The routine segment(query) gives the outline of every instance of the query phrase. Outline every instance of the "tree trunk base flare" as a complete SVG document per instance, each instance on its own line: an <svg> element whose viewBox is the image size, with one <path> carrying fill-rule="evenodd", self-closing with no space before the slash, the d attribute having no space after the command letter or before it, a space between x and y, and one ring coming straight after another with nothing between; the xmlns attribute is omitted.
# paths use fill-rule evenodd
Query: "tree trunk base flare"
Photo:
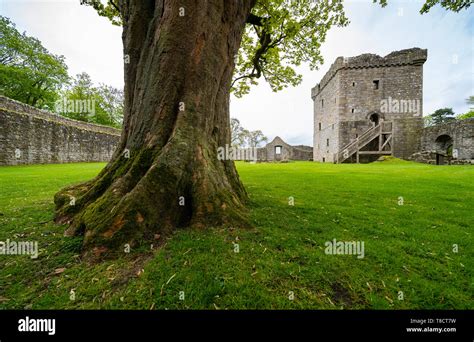
<svg viewBox="0 0 474 342"><path fill-rule="evenodd" d="M134 159L125 160L119 159L114 165L114 171L105 170L95 180L63 189L55 195L56 213L56 223L70 223L65 233L67 236L84 235L83 247L86 253L93 252L92 257L100 257L103 253L111 254L123 252L126 243L132 247L147 243L152 243L156 234L167 236L175 229L181 227L195 227L199 228L219 226L248 226L247 212L244 206L246 194L238 179L232 161L223 167L205 159L199 147L196 157L179 160L171 153L168 160L165 155L159 154L154 157L152 151L143 151Z"/></svg>
<svg viewBox="0 0 474 342"><path fill-rule="evenodd" d="M99 258L121 254L127 244L131 247L152 243L157 233L164 237L181 227L250 226L245 205L247 194L240 181L233 161L217 159L217 149L230 143L229 102L231 80L234 67L234 56L238 50L246 19L253 4L251 0L241 1L144 0L130 2L124 11L124 53L130 57L130 63L125 65L125 105L124 126L120 143L111 161L94 180L63 189L55 195L56 223L69 223L65 235L84 235L83 248L85 257Z"/></svg>

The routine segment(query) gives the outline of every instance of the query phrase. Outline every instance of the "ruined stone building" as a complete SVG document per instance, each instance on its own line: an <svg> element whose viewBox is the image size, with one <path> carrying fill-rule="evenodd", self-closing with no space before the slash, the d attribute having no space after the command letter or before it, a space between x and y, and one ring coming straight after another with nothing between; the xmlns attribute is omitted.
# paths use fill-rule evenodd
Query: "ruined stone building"
<svg viewBox="0 0 474 342"><path fill-rule="evenodd" d="M270 142L264 147L258 149L257 153L258 157L258 161L287 161L294 160L307 161L312 160L313 153L313 149L309 146L301 145L293 146L288 144L279 137L277 136Z"/></svg>
<svg viewBox="0 0 474 342"><path fill-rule="evenodd" d="M287 143L281 138L277 136L263 147L251 148L238 148L235 154L235 160L240 160L260 162L276 162L299 161L311 161L313 156L313 149L311 146L299 145L293 146Z"/></svg>
<svg viewBox="0 0 474 342"><path fill-rule="evenodd" d="M313 157L315 161L340 163L345 162L371 161L383 155L391 155L401 158L407 158L420 149L420 136L423 129L422 109L423 91L423 65L427 58L427 50L416 48L392 52L384 57L372 54L365 54L350 58L338 57L320 82L312 90L312 98L314 102L314 142Z"/></svg>
<svg viewBox="0 0 474 342"><path fill-rule="evenodd" d="M462 120L454 120L446 123L424 128L421 138L421 151L412 155L409 159L413 161L439 165L448 164L474 164L474 117Z"/></svg>

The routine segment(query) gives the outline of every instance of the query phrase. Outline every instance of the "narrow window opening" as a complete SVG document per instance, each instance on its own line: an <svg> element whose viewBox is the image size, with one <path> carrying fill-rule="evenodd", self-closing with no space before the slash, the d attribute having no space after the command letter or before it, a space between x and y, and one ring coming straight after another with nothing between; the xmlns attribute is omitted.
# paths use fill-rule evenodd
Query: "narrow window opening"
<svg viewBox="0 0 474 342"><path fill-rule="evenodd" d="M374 87L375 90L379 89L379 80L375 80L373 81Z"/></svg>
<svg viewBox="0 0 474 342"><path fill-rule="evenodd" d="M275 153L276 155L280 155L281 153L281 151L282 147L280 146L275 146Z"/></svg>
<svg viewBox="0 0 474 342"><path fill-rule="evenodd" d="M322 127L321 123L319 123L319 131L321 131Z"/></svg>
<svg viewBox="0 0 474 342"><path fill-rule="evenodd" d="M327 147L329 147L329 139L327 139Z"/></svg>

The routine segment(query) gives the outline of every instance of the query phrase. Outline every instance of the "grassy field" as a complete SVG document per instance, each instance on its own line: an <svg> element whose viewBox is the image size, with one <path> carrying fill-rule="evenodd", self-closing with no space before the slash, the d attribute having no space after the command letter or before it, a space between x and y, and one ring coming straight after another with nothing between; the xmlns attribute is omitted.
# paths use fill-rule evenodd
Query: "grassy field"
<svg viewBox="0 0 474 342"><path fill-rule="evenodd" d="M0 308L67 309L183 309L341 309L474 309L474 209L474 166L432 166L399 161L389 161L362 165L340 165L297 162L282 164L238 164L239 172L251 198L252 229L218 228L203 230L181 230L167 240L161 248L148 251L133 251L122 258L93 265L82 263L80 257L80 238L63 238L64 227L52 224L54 193L65 185L91 179L105 164L82 164L4 167L0 168L0 240L39 241L40 257L0 255ZM365 250L364 259L353 255L325 255L325 241L364 241Z"/></svg>

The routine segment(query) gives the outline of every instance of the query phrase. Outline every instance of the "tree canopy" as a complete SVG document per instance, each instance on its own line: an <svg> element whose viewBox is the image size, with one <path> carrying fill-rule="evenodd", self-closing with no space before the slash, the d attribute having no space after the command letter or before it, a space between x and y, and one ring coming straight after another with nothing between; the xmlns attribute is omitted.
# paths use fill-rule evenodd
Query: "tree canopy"
<svg viewBox="0 0 474 342"><path fill-rule="evenodd" d="M442 108L437 110L431 114L425 117L425 120L426 126L432 126L456 120L455 115L454 117L455 114L452 109L453 108Z"/></svg>
<svg viewBox="0 0 474 342"><path fill-rule="evenodd" d="M86 73L81 73L76 76L71 85L64 89L61 95L61 99L56 104L55 111L66 117L76 120L99 124L118 128L122 125L124 100L123 90L118 89L108 85L102 84L95 86L90 76Z"/></svg>
<svg viewBox="0 0 474 342"><path fill-rule="evenodd" d="M456 118L460 120L471 118L474 118L474 96L470 96L467 100L466 98L466 103L470 106L469 111L469 112L463 114L459 114Z"/></svg>
<svg viewBox="0 0 474 342"><path fill-rule="evenodd" d="M33 106L46 109L53 109L55 103L58 98L58 92L64 84L68 82L69 78L66 65L63 56L54 55L45 48L38 39L26 35L26 33L20 33L12 22L6 17L0 16L0 94Z"/></svg>
<svg viewBox="0 0 474 342"><path fill-rule="evenodd" d="M232 84L232 90L235 96L240 97L250 92L251 86L258 84L258 80L263 77L273 91L278 91L290 86L295 86L301 83L303 77L295 71L295 67L307 62L312 70L316 69L324 62L319 49L326 38L327 33L332 26L344 27L350 22L344 13L343 0L320 0L316 1L290 0L257 0L247 21L247 26L241 41L241 47L235 59L234 78ZM122 25L122 21L120 11L122 0L105 1L97 0L88 0L86 4L92 6L100 15L109 18L114 25ZM456 12L466 9L472 4L472 0L427 0L420 9L421 14L429 12L431 8L438 4L445 9ZM372 0L383 7L387 6L388 0Z"/></svg>
<svg viewBox="0 0 474 342"><path fill-rule="evenodd" d="M87 73L78 74L76 78L69 77L64 57L52 54L45 48L39 40L17 30L14 23L8 18L0 16L0 94L18 101L43 109L54 111L64 116L77 120L117 127L121 126L123 115L123 91L108 85L102 84L95 86Z"/></svg>
<svg viewBox="0 0 474 342"><path fill-rule="evenodd" d="M250 131L242 127L239 120L235 118L231 118L230 127L231 125L231 145L237 148L256 147L260 147L260 143L261 144L268 141L268 139L261 130Z"/></svg>
<svg viewBox="0 0 474 342"><path fill-rule="evenodd" d="M263 77L274 91L280 90L290 85L295 86L301 82L302 76L295 71L294 66L298 66L303 62L307 62L313 70L324 62L320 52L321 45L325 40L327 32L333 25L344 26L348 24L343 8L342 0L310 1L259 0L253 9L244 34L237 59L233 88L235 96L241 96L249 92L251 85L257 84L257 80Z"/></svg>

